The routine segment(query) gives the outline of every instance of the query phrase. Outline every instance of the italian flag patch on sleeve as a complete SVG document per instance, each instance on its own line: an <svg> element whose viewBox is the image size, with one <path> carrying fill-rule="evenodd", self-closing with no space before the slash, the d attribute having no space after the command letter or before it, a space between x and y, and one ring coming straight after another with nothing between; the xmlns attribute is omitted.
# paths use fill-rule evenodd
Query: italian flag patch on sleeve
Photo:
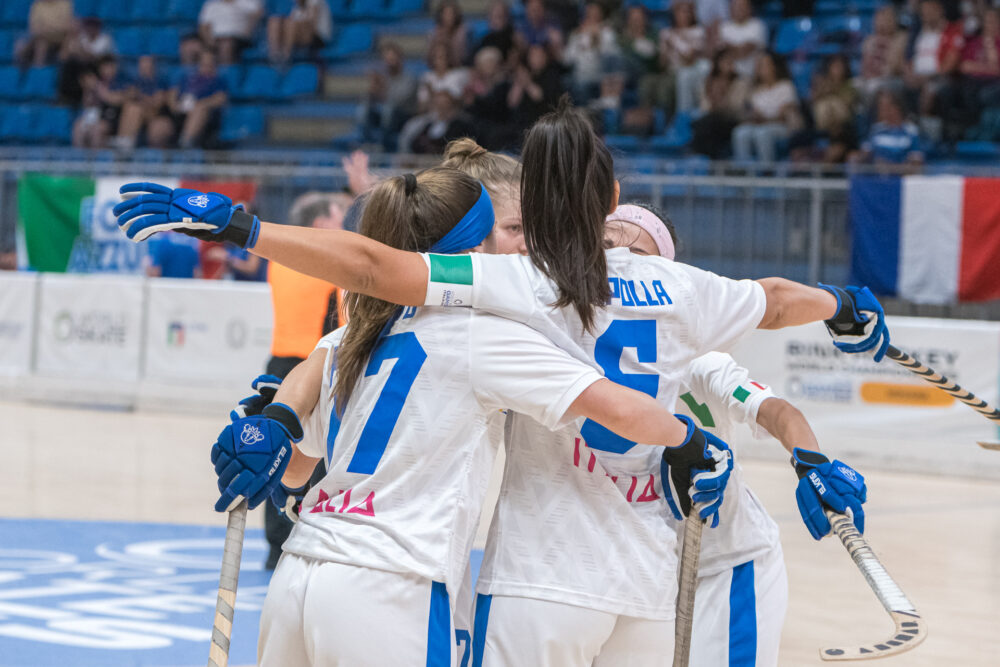
<svg viewBox="0 0 1000 667"><path fill-rule="evenodd" d="M472 256L468 255L450 255L426 254L424 256L428 264L429 278L425 301L425 305L432 306L464 306L468 307L472 305L473 274Z"/></svg>

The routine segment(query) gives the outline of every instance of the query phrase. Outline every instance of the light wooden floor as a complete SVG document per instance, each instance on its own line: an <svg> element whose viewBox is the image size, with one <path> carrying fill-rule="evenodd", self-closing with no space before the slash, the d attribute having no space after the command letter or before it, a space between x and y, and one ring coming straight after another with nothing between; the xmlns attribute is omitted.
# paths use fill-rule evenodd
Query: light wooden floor
<svg viewBox="0 0 1000 667"><path fill-rule="evenodd" d="M0 516L152 521L203 524L225 523L211 508L216 496L208 449L223 422L219 419L181 415L82 410L0 402ZM916 650L879 664L934 667L956 665L970 667L1000 664L1000 637L996 619L1000 617L1000 483L865 470L869 486L867 537L886 566L929 622L929 638ZM790 582L790 602L783 637L781 664L791 667L819 664L818 648L825 645L880 640L888 637L892 625L837 540L814 543L801 523L794 505L794 476L785 465L744 460L751 484L781 526ZM947 443L953 447L975 446L971 443Z"/></svg>

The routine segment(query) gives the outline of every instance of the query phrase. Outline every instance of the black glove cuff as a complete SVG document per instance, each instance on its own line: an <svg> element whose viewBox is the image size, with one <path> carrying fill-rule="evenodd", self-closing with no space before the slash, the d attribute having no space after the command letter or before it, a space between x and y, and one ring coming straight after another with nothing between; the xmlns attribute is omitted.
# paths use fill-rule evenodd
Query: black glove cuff
<svg viewBox="0 0 1000 667"><path fill-rule="evenodd" d="M275 420L285 427L294 442L299 442L303 438L304 432L299 419L294 411L289 407L281 403L271 403L264 408L261 414L265 417Z"/></svg>
<svg viewBox="0 0 1000 667"><path fill-rule="evenodd" d="M853 298L847 291L840 287L820 284L820 288L830 292L837 297L839 306L837 311L833 317L824 321L827 327L834 333L840 335L863 335L865 322L859 322L856 318L856 309Z"/></svg>
<svg viewBox="0 0 1000 667"><path fill-rule="evenodd" d="M253 232L256 216L251 215L242 210L234 210L230 218L229 223L219 235L223 240L228 241L237 245L241 248L246 248Z"/></svg>
<svg viewBox="0 0 1000 667"><path fill-rule="evenodd" d="M829 458L820 452L803 449L797 447L793 449L793 456L791 460L797 475L800 479L806 475L808 471L818 466L829 462Z"/></svg>
<svg viewBox="0 0 1000 667"><path fill-rule="evenodd" d="M700 428L694 427L690 437L686 443L677 447L665 447L662 457L669 466L679 468L705 467L705 452L707 443L704 432Z"/></svg>

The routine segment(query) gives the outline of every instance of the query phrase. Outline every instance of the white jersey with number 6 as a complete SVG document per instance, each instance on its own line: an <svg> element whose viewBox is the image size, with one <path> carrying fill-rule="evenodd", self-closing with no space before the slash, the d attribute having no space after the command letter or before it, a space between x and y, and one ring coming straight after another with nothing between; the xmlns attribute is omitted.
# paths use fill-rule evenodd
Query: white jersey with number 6
<svg viewBox="0 0 1000 667"><path fill-rule="evenodd" d="M664 521L668 511L656 467L662 450L629 442L586 420L553 433L516 414L508 435L506 468L477 589L482 594L531 597L648 619L673 619L676 590L675 530ZM574 308L552 308L557 299L556 287L524 256L425 256L429 267L428 303L471 306L526 323L575 356L600 369L607 378L646 393L673 409L688 364L703 353L731 346L761 321L767 304L764 291L756 282L731 280L663 258L638 256L621 247L606 252L613 299L605 308L597 311L592 331L585 331Z"/></svg>
<svg viewBox="0 0 1000 667"><path fill-rule="evenodd" d="M521 324L488 315L437 308L409 308L376 347L340 418L333 406L336 347L344 330L331 333L320 344L329 348L320 399L309 421L309 436L298 445L304 454L327 459L328 473L305 497L299 519L283 549L300 556L402 573L413 573L445 584L453 597L458 590L478 523L505 416L500 409L513 408L552 429L564 425L567 409L583 390L601 378L597 372L552 345L544 336Z"/></svg>

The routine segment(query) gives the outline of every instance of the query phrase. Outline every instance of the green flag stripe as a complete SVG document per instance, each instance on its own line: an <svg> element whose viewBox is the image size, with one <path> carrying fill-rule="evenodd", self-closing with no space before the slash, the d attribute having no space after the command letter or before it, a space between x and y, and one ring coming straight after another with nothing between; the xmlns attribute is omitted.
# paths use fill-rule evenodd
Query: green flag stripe
<svg viewBox="0 0 1000 667"><path fill-rule="evenodd" d="M40 271L65 272L75 239L80 233L80 207L83 199L95 195L95 184L92 179L75 177L55 177L42 174L24 174L18 179L18 219L24 233L30 268Z"/></svg>
<svg viewBox="0 0 1000 667"><path fill-rule="evenodd" d="M468 255L448 255L430 254L430 278L432 282L462 285L473 285L472 257Z"/></svg>
<svg viewBox="0 0 1000 667"><path fill-rule="evenodd" d="M750 396L750 392L742 386L738 386L736 390L734 390L733 395L737 400L741 402L745 402L746 398Z"/></svg>

